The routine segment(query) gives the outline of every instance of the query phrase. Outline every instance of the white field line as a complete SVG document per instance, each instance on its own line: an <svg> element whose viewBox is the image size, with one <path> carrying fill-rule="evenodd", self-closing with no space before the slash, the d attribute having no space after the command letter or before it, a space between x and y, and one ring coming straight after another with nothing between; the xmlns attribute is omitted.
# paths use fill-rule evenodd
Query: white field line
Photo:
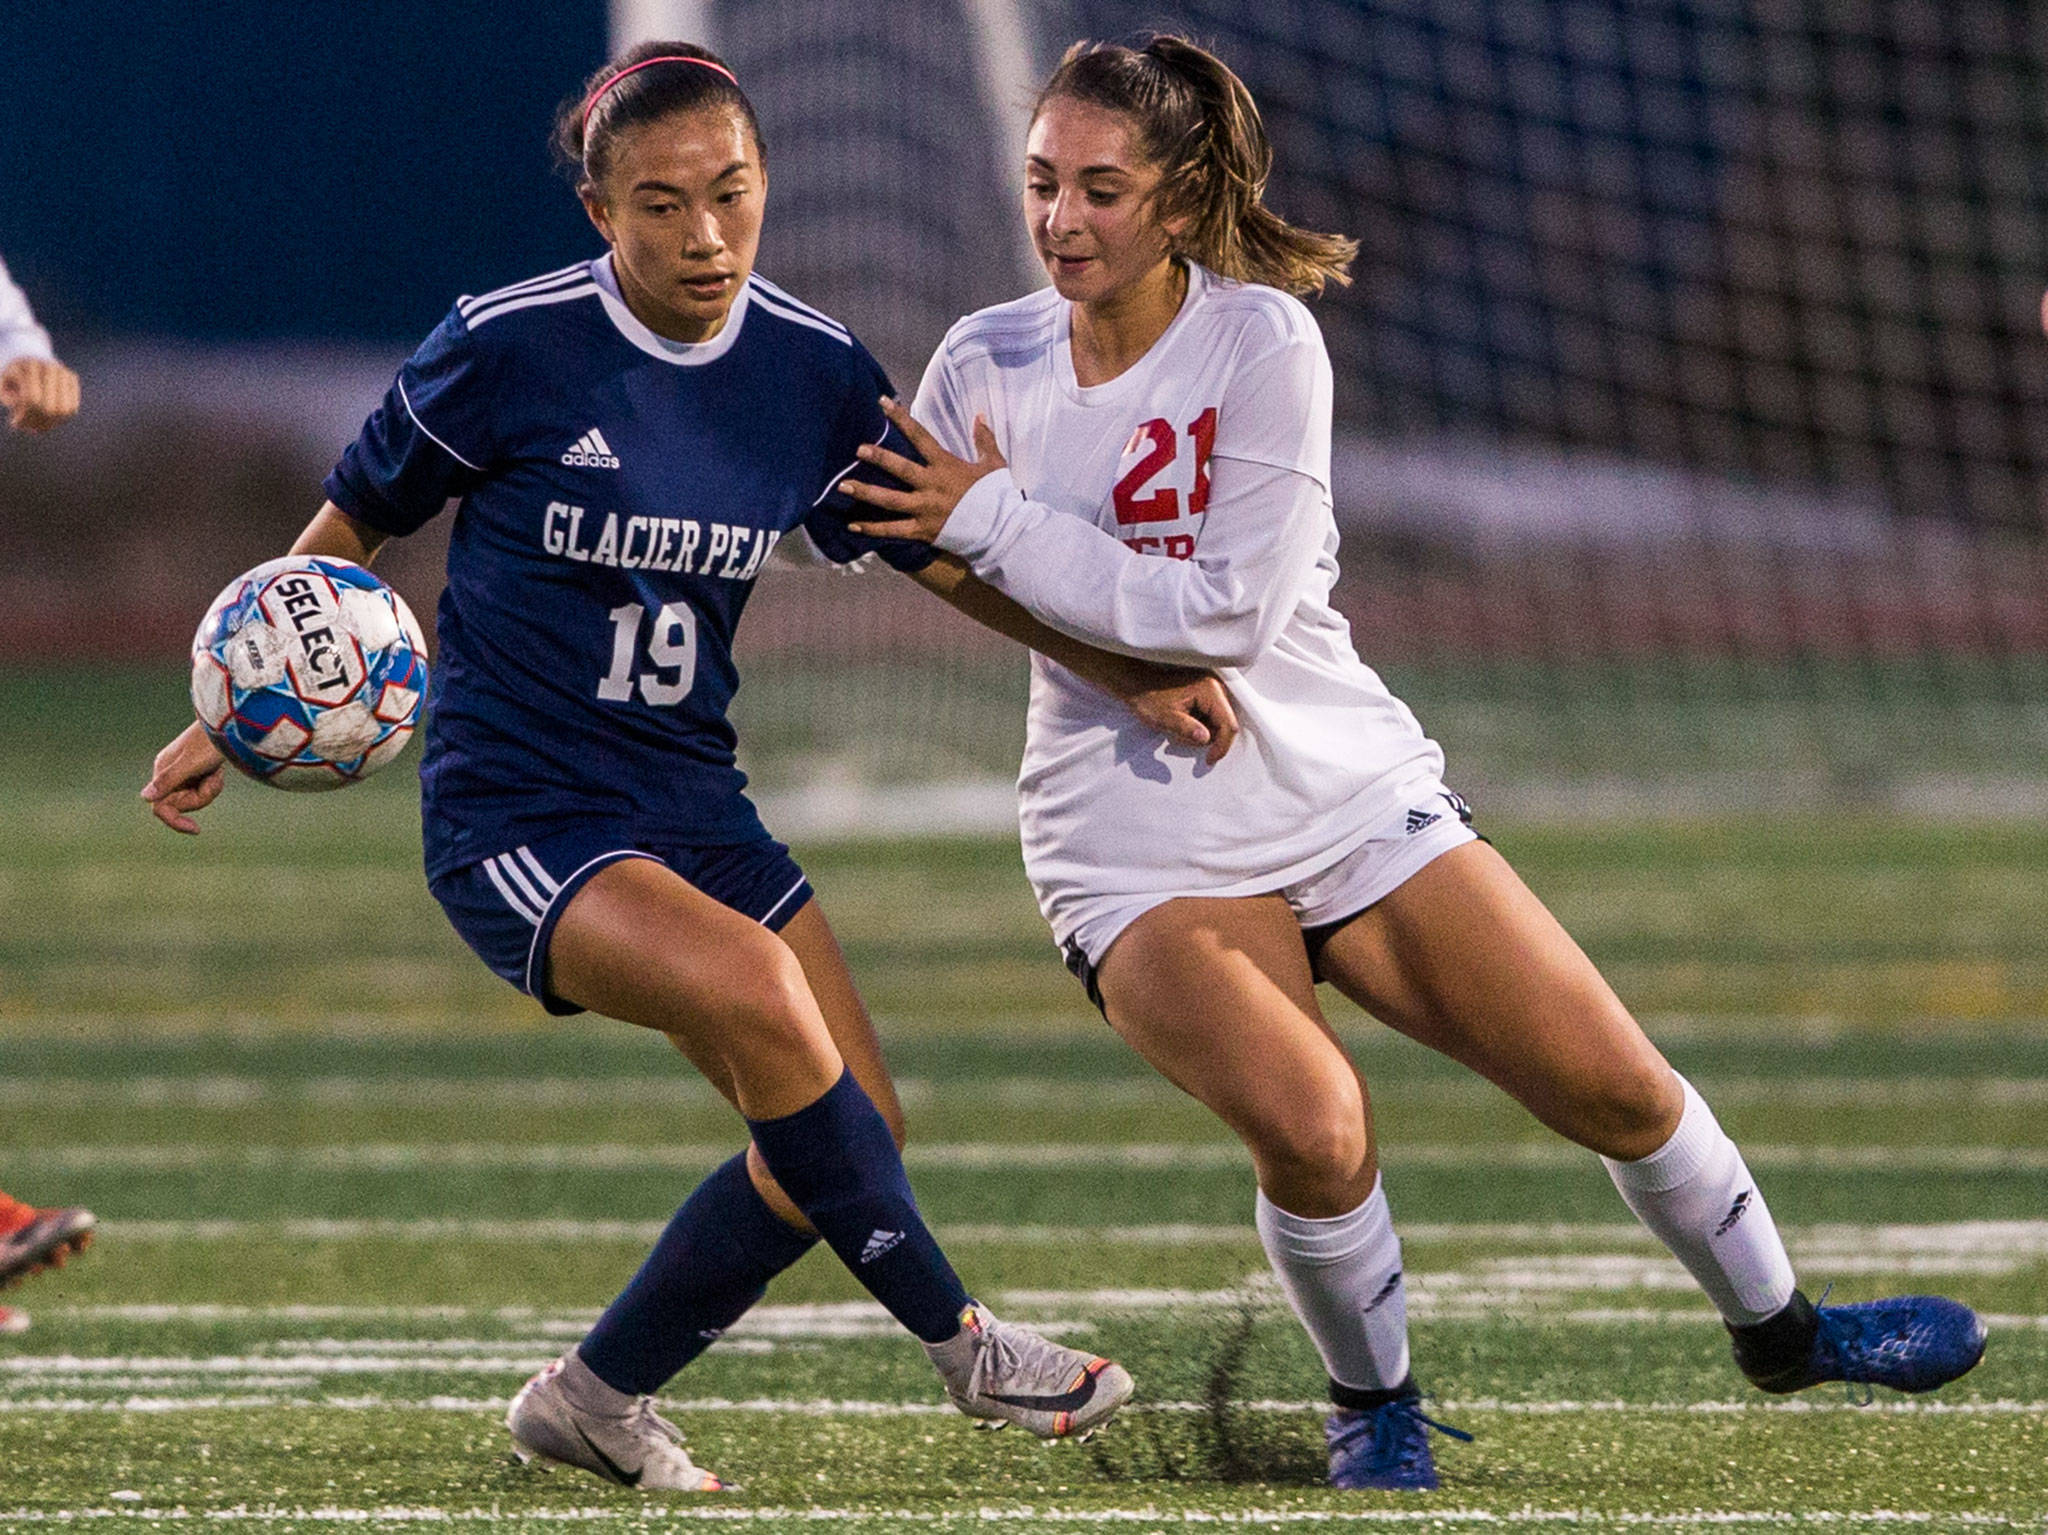
<svg viewBox="0 0 2048 1535"><path fill-rule="evenodd" d="M2048 1416L2048 1401L2011 1399L1958 1401L1891 1400L1864 1405L1829 1395L1812 1399L1752 1398L1687 1402L1629 1402L1616 1399L1571 1400L1453 1399L1433 1403L1447 1415L1488 1413L1541 1417L1578 1415L1737 1416L1762 1413L1802 1415L1848 1413L1912 1416L2013 1418ZM0 1415L19 1413L160 1412L288 1407L342 1411L501 1412L509 1405L509 1396L471 1397L439 1394L415 1398L374 1395L307 1397L258 1392L228 1396L33 1397L0 1400ZM661 1398L661 1410L682 1415L719 1413L824 1418L952 1418L957 1410L943 1402L807 1398ZM1234 1403L1233 1410L1276 1415L1325 1414L1331 1409L1326 1401L1268 1399ZM1211 1411L1207 1403L1192 1401L1134 1403L1124 1411L1134 1414L1200 1415Z"/></svg>
<svg viewBox="0 0 2048 1535"><path fill-rule="evenodd" d="M533 1219L510 1220L439 1217L399 1219L281 1217L101 1222L102 1235L137 1242L256 1240L300 1242L382 1240L646 1245L661 1233L663 1221ZM1840 1272L2007 1272L2015 1266L2048 1260L2048 1220L1902 1224L1832 1223L1783 1228L1789 1249L1805 1262L1856 1265ZM1248 1218L1240 1223L1082 1226L942 1224L936 1229L943 1241L960 1244L1189 1246L1255 1244L1256 1237ZM1653 1257L1660 1252L1654 1238L1639 1225L1615 1223L1477 1223L1403 1223L1399 1229L1405 1243L1443 1245L1636 1249Z"/></svg>
<svg viewBox="0 0 2048 1535"><path fill-rule="evenodd" d="M136 1393L190 1390L203 1384L246 1393L312 1387L322 1381L403 1374L436 1377L519 1376L531 1373L588 1324L579 1316L534 1336L499 1339L286 1339L247 1353L82 1355L70 1352L0 1356L0 1380L36 1389ZM894 1338L896 1325L871 1302L763 1308L715 1346L728 1353L763 1353L794 1339ZM1271 1300L1252 1291L1157 1291L1102 1291L1062 1298L1098 1312L1145 1312L1272 1308ZM1709 1327L1718 1321L1709 1309L1677 1311L1596 1309L1540 1314L1543 1321L1598 1325L1659 1323ZM1482 1293L1456 1309L1425 1304L1417 1309L1427 1317L1495 1318L1515 1297ZM2048 1331L2048 1317L1996 1316L1986 1319L1991 1328ZM1035 1323L1041 1331L1063 1337L1090 1330L1084 1320L1053 1318ZM1005 1297L1029 1310L1029 1293Z"/></svg>
<svg viewBox="0 0 2048 1535"><path fill-rule="evenodd" d="M264 1170L336 1172L400 1172L423 1170L622 1172L706 1171L731 1156L731 1144L644 1145L617 1143L552 1144L443 1142L439 1143L360 1143L301 1146L203 1146L177 1143L9 1148L8 1162L42 1172ZM988 1171L1118 1169L1169 1171L1245 1167L1249 1157L1236 1142L995 1143L912 1143L904 1157L911 1169L959 1169ZM2048 1172L2048 1148L1966 1144L1907 1146L1875 1145L1806 1146L1747 1144L1742 1148L1748 1165L1758 1170L1849 1172ZM1395 1144L1383 1148L1382 1159L1389 1166L1481 1171L1587 1167L1595 1161L1591 1153L1559 1141L1497 1145Z"/></svg>
<svg viewBox="0 0 2048 1535"><path fill-rule="evenodd" d="M0 1357L0 1380L128 1391L168 1388L204 1379L249 1389L335 1377L402 1373L464 1375L530 1372L589 1330L592 1313L545 1315L481 1311L471 1320L499 1320L513 1327L515 1335L501 1339L285 1338L242 1354L84 1356L71 1352ZM1537 1293L1478 1288L1466 1293L1420 1291L1411 1298L1411 1317L1420 1322L1532 1322L1548 1326L1713 1328L1720 1318L1704 1305L1666 1307L1556 1306ZM1149 1314L1278 1309L1262 1286L1204 1291L1005 1292L997 1296L1003 1308L1051 1336L1070 1337L1091 1332L1094 1324L1075 1315ZM894 1340L898 1325L870 1301L813 1306L760 1307L714 1346L727 1354L766 1354L794 1341ZM76 1307L40 1312L46 1323L263 1324L317 1320L410 1321L407 1308ZM2048 1332L2048 1315L1989 1313L1982 1318L1992 1333ZM418 1308L421 1320L446 1320L446 1308Z"/></svg>
<svg viewBox="0 0 2048 1535"><path fill-rule="evenodd" d="M447 1111L480 1108L555 1109L601 1106L657 1106L721 1101L701 1079L645 1075L539 1076L490 1081L338 1075L299 1079L224 1074L162 1075L112 1079L54 1076L14 1076L0 1082L0 1108L18 1109L112 1105L145 1108L242 1109L264 1104ZM1781 1105L1812 1109L1851 1107L1879 1109L1937 1105L2022 1106L2048 1105L2048 1077L1920 1076L1902 1077L1823 1077L1804 1081L1757 1077L1707 1078L1695 1083L1715 1106ZM911 1076L897 1079L898 1094L912 1107L962 1101L1022 1108L1114 1105L1182 1104L1188 1102L1176 1087L1154 1076L1111 1077L1082 1083L1068 1078L1024 1075L968 1081ZM1498 1091L1476 1077L1390 1082L1376 1090L1391 1102L1463 1106L1499 1097Z"/></svg>
<svg viewBox="0 0 2048 1535"><path fill-rule="evenodd" d="M532 1336L553 1342L583 1337L597 1318L597 1311L539 1314L528 1308L293 1306L264 1307L211 1304L132 1304L124 1305L37 1307L36 1315L46 1323L158 1325L299 1324L314 1322L497 1321L525 1329ZM1102 1312L1219 1309L1235 1309L1245 1303L1245 1291L998 1292L1001 1309L1027 1314L1037 1330L1079 1325L1038 1315L1040 1308ZM1648 1324L1708 1325L1718 1322L1717 1314L1701 1306L1684 1307L1584 1307L1542 1312L1537 1321L1583 1325ZM734 1327L720 1347L749 1336L812 1337L895 1336L895 1325L877 1307L863 1318L814 1324L816 1331L802 1331L802 1323L780 1324L760 1315L775 1308L762 1307ZM1493 1299L1469 1302L1436 1302L1420 1320L1515 1319L1503 1316ZM2048 1331L2048 1315L1982 1313L1984 1322L1995 1331ZM434 1340L406 1340L388 1345L427 1348ZM1425 1310L1411 1300L1411 1313ZM311 1347L331 1340L312 1340Z"/></svg>
<svg viewBox="0 0 2048 1535"><path fill-rule="evenodd" d="M1735 1526L1804 1528L1909 1526L1917 1528L2036 1529L2036 1519L1983 1513L1874 1510L1795 1512L1698 1509L1682 1513L1611 1512L1583 1509L1491 1511L1465 1508L1371 1510L1276 1508L1230 1510L1133 1508L1067 1510L1026 1506L985 1506L969 1510L871 1510L814 1506L745 1508L720 1504L684 1505L636 1501L625 1507L584 1507L506 1511L490 1508L320 1506L205 1509L147 1506L138 1493L135 1502L67 1510L0 1509L0 1526L66 1524L94 1520L165 1522L286 1524L293 1527L342 1526L557 1523L588 1526L788 1524L995 1529L1036 1526L1093 1528L1144 1525L1156 1530L1166 1527L1391 1526L1439 1525L1705 1529Z"/></svg>
<svg viewBox="0 0 2048 1535"><path fill-rule="evenodd" d="M619 1242L644 1247L661 1235L664 1221L505 1220L431 1217L407 1219L281 1217L272 1219L223 1218L169 1221L101 1221L99 1232L131 1241L170 1242L244 1240L275 1241L463 1241L522 1244ZM980 1224L940 1224L935 1231L947 1243L1035 1246L1080 1244L1179 1247L1210 1245L1256 1245L1257 1235L1248 1220L1238 1225L1175 1224L1115 1226L1067 1226Z"/></svg>

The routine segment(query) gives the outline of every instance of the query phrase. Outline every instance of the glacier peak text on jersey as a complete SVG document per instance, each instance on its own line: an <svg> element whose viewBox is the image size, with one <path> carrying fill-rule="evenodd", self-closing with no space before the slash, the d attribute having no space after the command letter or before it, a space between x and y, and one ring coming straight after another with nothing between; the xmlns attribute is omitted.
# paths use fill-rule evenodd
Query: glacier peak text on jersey
<svg viewBox="0 0 2048 1535"><path fill-rule="evenodd" d="M542 541L545 552L572 560L622 569L645 569L704 575L742 581L752 580L782 535L777 530L722 522L701 523L693 519L631 515L621 521L617 513L607 513L594 543L585 544L583 523L587 513L584 507L556 501L548 503L542 522Z"/></svg>

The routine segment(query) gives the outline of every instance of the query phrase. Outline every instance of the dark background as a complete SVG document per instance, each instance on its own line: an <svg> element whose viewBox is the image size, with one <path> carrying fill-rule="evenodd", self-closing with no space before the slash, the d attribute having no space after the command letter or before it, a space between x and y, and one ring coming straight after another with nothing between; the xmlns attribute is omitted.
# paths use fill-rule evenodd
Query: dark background
<svg viewBox="0 0 2048 1535"><path fill-rule="evenodd" d="M546 142L553 110L606 55L606 11L600 0L459 0L427 6L396 0L129 3L125 0L0 5L0 250L50 329L69 345L134 334L226 341L308 338L408 342L429 331L457 293L483 290L590 254L596 240L567 186L553 174Z"/></svg>

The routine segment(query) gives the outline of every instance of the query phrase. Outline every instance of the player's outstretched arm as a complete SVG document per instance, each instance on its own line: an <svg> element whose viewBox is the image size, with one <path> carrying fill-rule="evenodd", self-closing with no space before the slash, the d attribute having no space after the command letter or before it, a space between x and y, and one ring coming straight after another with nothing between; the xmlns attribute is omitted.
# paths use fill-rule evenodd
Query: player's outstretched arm
<svg viewBox="0 0 2048 1535"><path fill-rule="evenodd" d="M1205 760L1213 764L1227 753L1237 736L1239 726L1226 689L1214 675L1197 669L1158 664L1099 650L1044 624L1012 600L975 576L959 558L943 553L910 577L973 620L1054 660L1123 701L1143 723L1184 744L1205 748Z"/></svg>
<svg viewBox="0 0 2048 1535"><path fill-rule="evenodd" d="M192 814L214 802L226 784L224 759L196 720L157 754L141 797L165 826L182 834L197 835L201 829ZM289 554L333 556L367 566L386 536L350 517L332 502L326 502L292 546Z"/></svg>

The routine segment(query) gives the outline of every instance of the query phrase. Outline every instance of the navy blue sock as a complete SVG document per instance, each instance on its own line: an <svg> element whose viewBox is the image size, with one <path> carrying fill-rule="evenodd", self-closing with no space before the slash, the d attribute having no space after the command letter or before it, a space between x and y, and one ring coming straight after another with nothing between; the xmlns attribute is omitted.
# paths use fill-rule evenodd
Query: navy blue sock
<svg viewBox="0 0 2048 1535"><path fill-rule="evenodd" d="M796 1113L774 1119L749 1121L754 1141L772 1175L852 1273L900 1322L925 1342L940 1342L957 1334L969 1297L919 1214L899 1153L884 1118L849 1070L820 1099Z"/></svg>
<svg viewBox="0 0 2048 1535"><path fill-rule="evenodd" d="M770 1280L796 1262L818 1239L787 1224L770 1209L748 1176L744 1152L721 1165L704 1180L674 1216L638 1272L600 1318L577 1350L586 1365L613 1389L636 1395L654 1393L761 1299Z"/></svg>

